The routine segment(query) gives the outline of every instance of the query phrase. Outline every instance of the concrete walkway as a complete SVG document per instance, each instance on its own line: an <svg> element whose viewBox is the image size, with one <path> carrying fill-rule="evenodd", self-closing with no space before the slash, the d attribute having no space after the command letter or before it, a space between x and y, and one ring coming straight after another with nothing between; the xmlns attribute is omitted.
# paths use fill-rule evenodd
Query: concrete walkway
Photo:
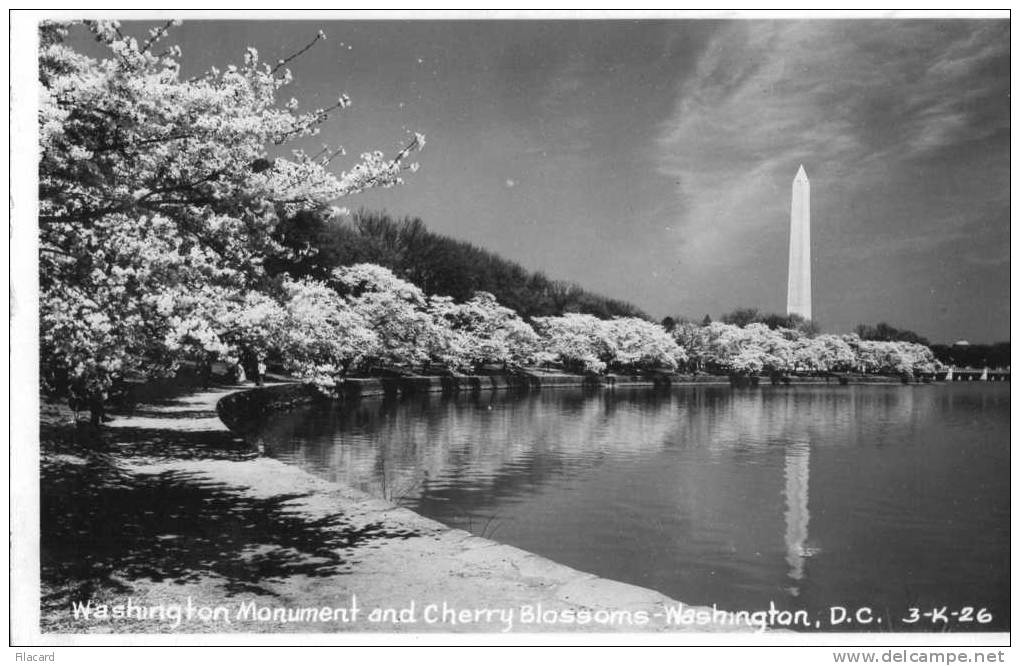
<svg viewBox="0 0 1020 666"><path fill-rule="evenodd" d="M699 622L694 609L656 592L577 571L534 554L450 528L408 510L323 480L271 458L222 455L182 457L176 453L199 441L211 451L238 443L216 415L216 402L239 388L220 388L143 406L107 425L114 450L107 457L126 475L165 499L153 509L139 509L138 515L158 514L146 528L156 533L126 544L120 557L128 573L112 562L120 592L100 596L96 603L135 605L126 619L50 617L59 632L405 632L530 632L755 631L734 620ZM173 502L182 487L191 508L174 509ZM686 622L669 613L687 611ZM144 574L146 563L158 572ZM183 617L175 621L175 605ZM165 532L156 523L167 520Z"/></svg>

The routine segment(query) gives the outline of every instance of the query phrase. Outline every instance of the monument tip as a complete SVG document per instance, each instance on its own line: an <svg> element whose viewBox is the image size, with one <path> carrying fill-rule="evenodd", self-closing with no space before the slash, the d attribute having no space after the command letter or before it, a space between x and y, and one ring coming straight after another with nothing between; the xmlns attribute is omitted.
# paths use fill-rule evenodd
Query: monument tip
<svg viewBox="0 0 1020 666"><path fill-rule="evenodd" d="M805 179L807 178L805 170L802 164L801 164L796 175L797 178L801 178Z"/></svg>

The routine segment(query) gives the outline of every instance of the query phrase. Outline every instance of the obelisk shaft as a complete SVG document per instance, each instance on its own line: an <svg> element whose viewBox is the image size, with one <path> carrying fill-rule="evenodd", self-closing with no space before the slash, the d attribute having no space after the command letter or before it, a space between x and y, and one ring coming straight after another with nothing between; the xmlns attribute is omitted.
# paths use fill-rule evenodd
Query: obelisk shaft
<svg viewBox="0 0 1020 666"><path fill-rule="evenodd" d="M811 304L811 268L810 245L810 184L802 165L793 182L792 191L787 314L797 314L808 320L812 319Z"/></svg>

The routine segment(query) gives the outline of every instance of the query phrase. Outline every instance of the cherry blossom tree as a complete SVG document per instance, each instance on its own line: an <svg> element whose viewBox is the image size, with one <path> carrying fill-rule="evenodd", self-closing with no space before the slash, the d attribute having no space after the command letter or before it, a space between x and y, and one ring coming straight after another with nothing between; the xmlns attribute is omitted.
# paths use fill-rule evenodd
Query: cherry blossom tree
<svg viewBox="0 0 1020 666"><path fill-rule="evenodd" d="M800 338L804 335L796 329L770 329L767 324L761 323L746 327L752 332L753 342L761 347L765 355L764 369L768 372L773 374L787 372L794 366L794 348L795 340Z"/></svg>
<svg viewBox="0 0 1020 666"><path fill-rule="evenodd" d="M614 355L613 343L609 336L603 321L591 315L575 313L569 313L556 317L538 317L533 320L541 339L542 354L540 360L560 363L567 369L595 373L603 372Z"/></svg>
<svg viewBox="0 0 1020 666"><path fill-rule="evenodd" d="M697 359L698 366L712 372L724 372L728 367L730 358L733 354L729 348L729 342L734 334L733 331L738 328L734 325L714 321L700 327L696 333L692 332L685 338L685 348L691 358Z"/></svg>
<svg viewBox="0 0 1020 666"><path fill-rule="evenodd" d="M447 347L448 338L445 327L439 325L428 308L428 302L422 290L415 285L394 275L390 270L373 264L362 263L333 270L332 278L338 291L344 295L347 304L377 336L379 343L374 352L373 360L377 365L411 368L425 364L437 350Z"/></svg>
<svg viewBox="0 0 1020 666"><path fill-rule="evenodd" d="M934 372L944 367L934 356L932 350L923 344L901 341L889 341L863 340L856 334L842 336L842 340L852 350L854 358L852 368L867 373L893 373L905 375Z"/></svg>
<svg viewBox="0 0 1020 666"><path fill-rule="evenodd" d="M764 368L763 353L761 349L749 347L750 334L738 325L712 321L705 329L704 343L706 350L703 355L707 365L712 370L718 372L734 372L752 374L760 372Z"/></svg>
<svg viewBox="0 0 1020 666"><path fill-rule="evenodd" d="M427 349L426 350L429 361L452 371L467 371L475 366L472 349L477 345L466 326L458 325L460 318L458 314L463 306L456 303L451 296L434 295L427 298L427 311L435 326L434 333L426 338Z"/></svg>
<svg viewBox="0 0 1020 666"><path fill-rule="evenodd" d="M863 340L856 334L842 335L843 341L850 347L854 356L853 368L862 373L880 372L884 364L882 346L877 341Z"/></svg>
<svg viewBox="0 0 1020 666"><path fill-rule="evenodd" d="M941 364L935 359L934 355L928 347L917 343L902 341L890 341L882 343L887 371L903 375L912 376L918 373L929 373L941 369Z"/></svg>
<svg viewBox="0 0 1020 666"><path fill-rule="evenodd" d="M752 323L744 327L712 321L705 329L703 357L710 368L716 371L748 375L752 375L764 372L777 373L789 370L792 366L794 354L794 342L791 337L800 336L798 332L781 329L773 330L761 323Z"/></svg>
<svg viewBox="0 0 1020 666"><path fill-rule="evenodd" d="M854 366L856 359L853 349L842 339L837 336L822 335L811 338L802 338L797 343L794 363L797 369L821 372L835 372L851 370Z"/></svg>
<svg viewBox="0 0 1020 666"><path fill-rule="evenodd" d="M715 372L731 372L739 374L779 373L791 370L814 372L843 372L855 369L864 372L908 374L934 371L940 367L929 347L915 343L862 340L855 334L841 336L825 334L810 337L800 330L779 328L771 330L763 324L753 323L743 327L713 321L699 330L689 329L677 334L678 327L673 331L674 338L683 340L683 347L691 357Z"/></svg>
<svg viewBox="0 0 1020 666"><path fill-rule="evenodd" d="M478 292L466 303L458 304L448 297L430 297L430 308L439 327L446 331L437 360L453 367L465 367L475 370L486 364L498 364L504 367L528 365L534 361L539 339L535 331L512 310L499 304L494 296L487 292Z"/></svg>
<svg viewBox="0 0 1020 666"><path fill-rule="evenodd" d="M327 148L317 156L294 150L288 159L278 155L289 142L316 134L324 120L350 103L343 94L329 107L300 112L298 101L278 102L279 93L292 79L287 62L263 63L255 49L247 50L242 63L184 80L180 75L180 49L160 47L172 24L153 29L144 40L128 36L115 21L84 22L109 55L97 60L76 52L64 42L69 30L81 27L49 23L40 26L39 210L41 362L45 387L99 404L112 382L128 373L147 372L154 359L160 367L172 366L174 358L198 345L206 353L226 353L220 345L243 344L217 337L216 324L204 318L223 309L207 299L249 304L247 292L263 288L265 257L287 252L272 239L279 217L307 210L328 210L335 200L366 189L399 184L410 153L423 147L424 138L417 134L391 159L378 152L365 153L350 169L335 174L330 164L344 153L341 147ZM196 295L167 308L160 295L165 293Z"/></svg>
<svg viewBox="0 0 1020 666"><path fill-rule="evenodd" d="M157 299L156 313L165 318L167 329L161 349L166 352L164 372L172 375L182 357L198 361L207 370L210 363L216 358L231 363L240 363L248 377L261 384L262 379L260 367L270 354L279 350L286 325L284 309L276 299L261 291L240 292L202 284L195 291L163 292Z"/></svg>
<svg viewBox="0 0 1020 666"><path fill-rule="evenodd" d="M664 328L642 319L625 317L603 320L590 315L569 313L559 317L544 317L534 319L541 337L541 358L561 363L568 369L590 372L601 372L609 368L624 371L659 369L676 370L681 362L687 361L687 354Z"/></svg>
<svg viewBox="0 0 1020 666"><path fill-rule="evenodd" d="M363 369L367 361L379 354L380 338L362 315L349 306L332 287L314 280L287 281L283 285L286 317L280 347L286 368L296 376L331 391L338 380L353 370Z"/></svg>
<svg viewBox="0 0 1020 666"><path fill-rule="evenodd" d="M625 370L660 369L675 371L681 363L687 360L687 354L675 341L673 337L660 325L641 319L628 317L609 320L603 323L612 353L611 365L615 368Z"/></svg>

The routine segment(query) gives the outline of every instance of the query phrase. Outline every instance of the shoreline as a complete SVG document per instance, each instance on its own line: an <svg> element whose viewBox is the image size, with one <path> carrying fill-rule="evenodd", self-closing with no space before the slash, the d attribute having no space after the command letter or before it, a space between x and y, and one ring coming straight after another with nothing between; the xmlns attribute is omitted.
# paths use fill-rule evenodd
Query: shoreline
<svg viewBox="0 0 1020 666"><path fill-rule="evenodd" d="M737 378L723 375L700 374L696 375L667 373L584 375L559 372L527 371L515 374L427 376L417 375L388 378L348 378L337 383L337 394L346 398L419 393L439 393L450 394L496 390L539 390L549 388L587 388L612 390L617 387L644 387L663 388L695 386L758 386L811 385L901 384L922 383L920 379L905 382L901 377L878 375L811 377L787 376L771 380L768 376L742 377Z"/></svg>
<svg viewBox="0 0 1020 666"><path fill-rule="evenodd" d="M186 607L349 608L355 602L363 611L343 622L277 616L203 620L198 616L176 626L166 618L74 618L71 607L42 606L41 628L49 641L85 633L247 633L394 632L398 633L625 632L757 632L760 628L712 620L712 608L685 605L656 591L585 573L521 549L455 529L383 500L325 480L278 460L239 451L239 437L218 417L224 399L258 395L308 396L303 385L278 383L260 387L241 386L192 392L155 404L138 405L132 414L120 416L106 426L113 439L144 436L167 442L171 434L234 454L218 458L186 458L144 449L138 454L117 455L117 448L131 450L137 443L121 442L102 454L104 463L115 467L122 483L169 479L197 492L215 488L219 511L236 512L251 505L285 523L284 532L299 532L298 540L272 533L250 535L231 553L214 532L198 545L224 549L211 552L215 559L236 557L251 566L220 571L187 571L157 580L114 572L109 577L117 592L103 591L93 601L109 608L131 602L134 607ZM47 456L65 465L88 465L91 455L62 454ZM700 615L707 623L680 623L670 608ZM178 534L157 534L156 541L172 544L185 538ZM186 559L194 548L184 541L177 559ZM208 519L215 529L219 516L191 519L192 524ZM145 547L142 555L158 559L154 547ZM426 612L438 613L439 620L429 623ZM172 564L155 562L148 566L168 568ZM372 620L372 609L384 616ZM266 570L252 576L247 569Z"/></svg>
<svg viewBox="0 0 1020 666"><path fill-rule="evenodd" d="M878 376L865 376L843 383L836 377L791 377L786 381L772 382L756 376L751 384L739 384L729 377L718 375L616 375L590 376L562 373L544 373L530 372L517 375L467 375L429 376L413 375L389 378L348 378L337 383L335 397L328 396L308 384L295 380L278 381L260 387L253 385L239 388L216 403L216 413L227 428L242 437L250 431L248 424L257 423L269 413L319 401L344 400L359 400L363 398L385 398L421 394L463 395L492 391L514 391L521 392L562 389L608 390L638 388L670 389L703 386L743 388L781 388L791 386L904 385L919 384L923 382L904 382L900 377ZM262 453L256 442L251 449Z"/></svg>
<svg viewBox="0 0 1020 666"><path fill-rule="evenodd" d="M326 398L306 383L279 381L263 385L226 386L203 390L185 389L177 396L149 399L105 426L110 446L99 454L79 449L42 450L44 497L51 479L97 467L129 490L99 503L140 503L138 510L113 519L99 515L96 524L117 534L122 522L129 532L142 522L143 540L128 544L107 563L109 571L92 598L98 604L159 608L217 607L269 609L230 622L194 620L184 624L146 618L104 620L73 618L70 604L43 603L41 626L49 639L88 633L333 633L337 632L442 633L565 632L757 632L748 614L769 609L749 609L737 627L713 608L689 606L656 591L585 573L527 551L456 529L350 487L327 481L292 465L260 455L260 443L243 437L244 425L266 414ZM341 622L286 615L286 609L349 609L356 603L364 612ZM187 516L165 527L147 525L153 511ZM79 594L43 578L44 599ZM443 613L444 603L453 610L447 621L426 622L424 612ZM684 609L692 623L698 613L707 624L682 624L670 609ZM546 615L551 622L521 622L524 611ZM655 384L623 380L606 387L649 387ZM368 619L372 608L393 617ZM580 625L577 612L582 610L591 621ZM509 624L504 613L513 610L517 619ZM608 624L590 619L600 612ZM441 382L424 387L444 389Z"/></svg>

